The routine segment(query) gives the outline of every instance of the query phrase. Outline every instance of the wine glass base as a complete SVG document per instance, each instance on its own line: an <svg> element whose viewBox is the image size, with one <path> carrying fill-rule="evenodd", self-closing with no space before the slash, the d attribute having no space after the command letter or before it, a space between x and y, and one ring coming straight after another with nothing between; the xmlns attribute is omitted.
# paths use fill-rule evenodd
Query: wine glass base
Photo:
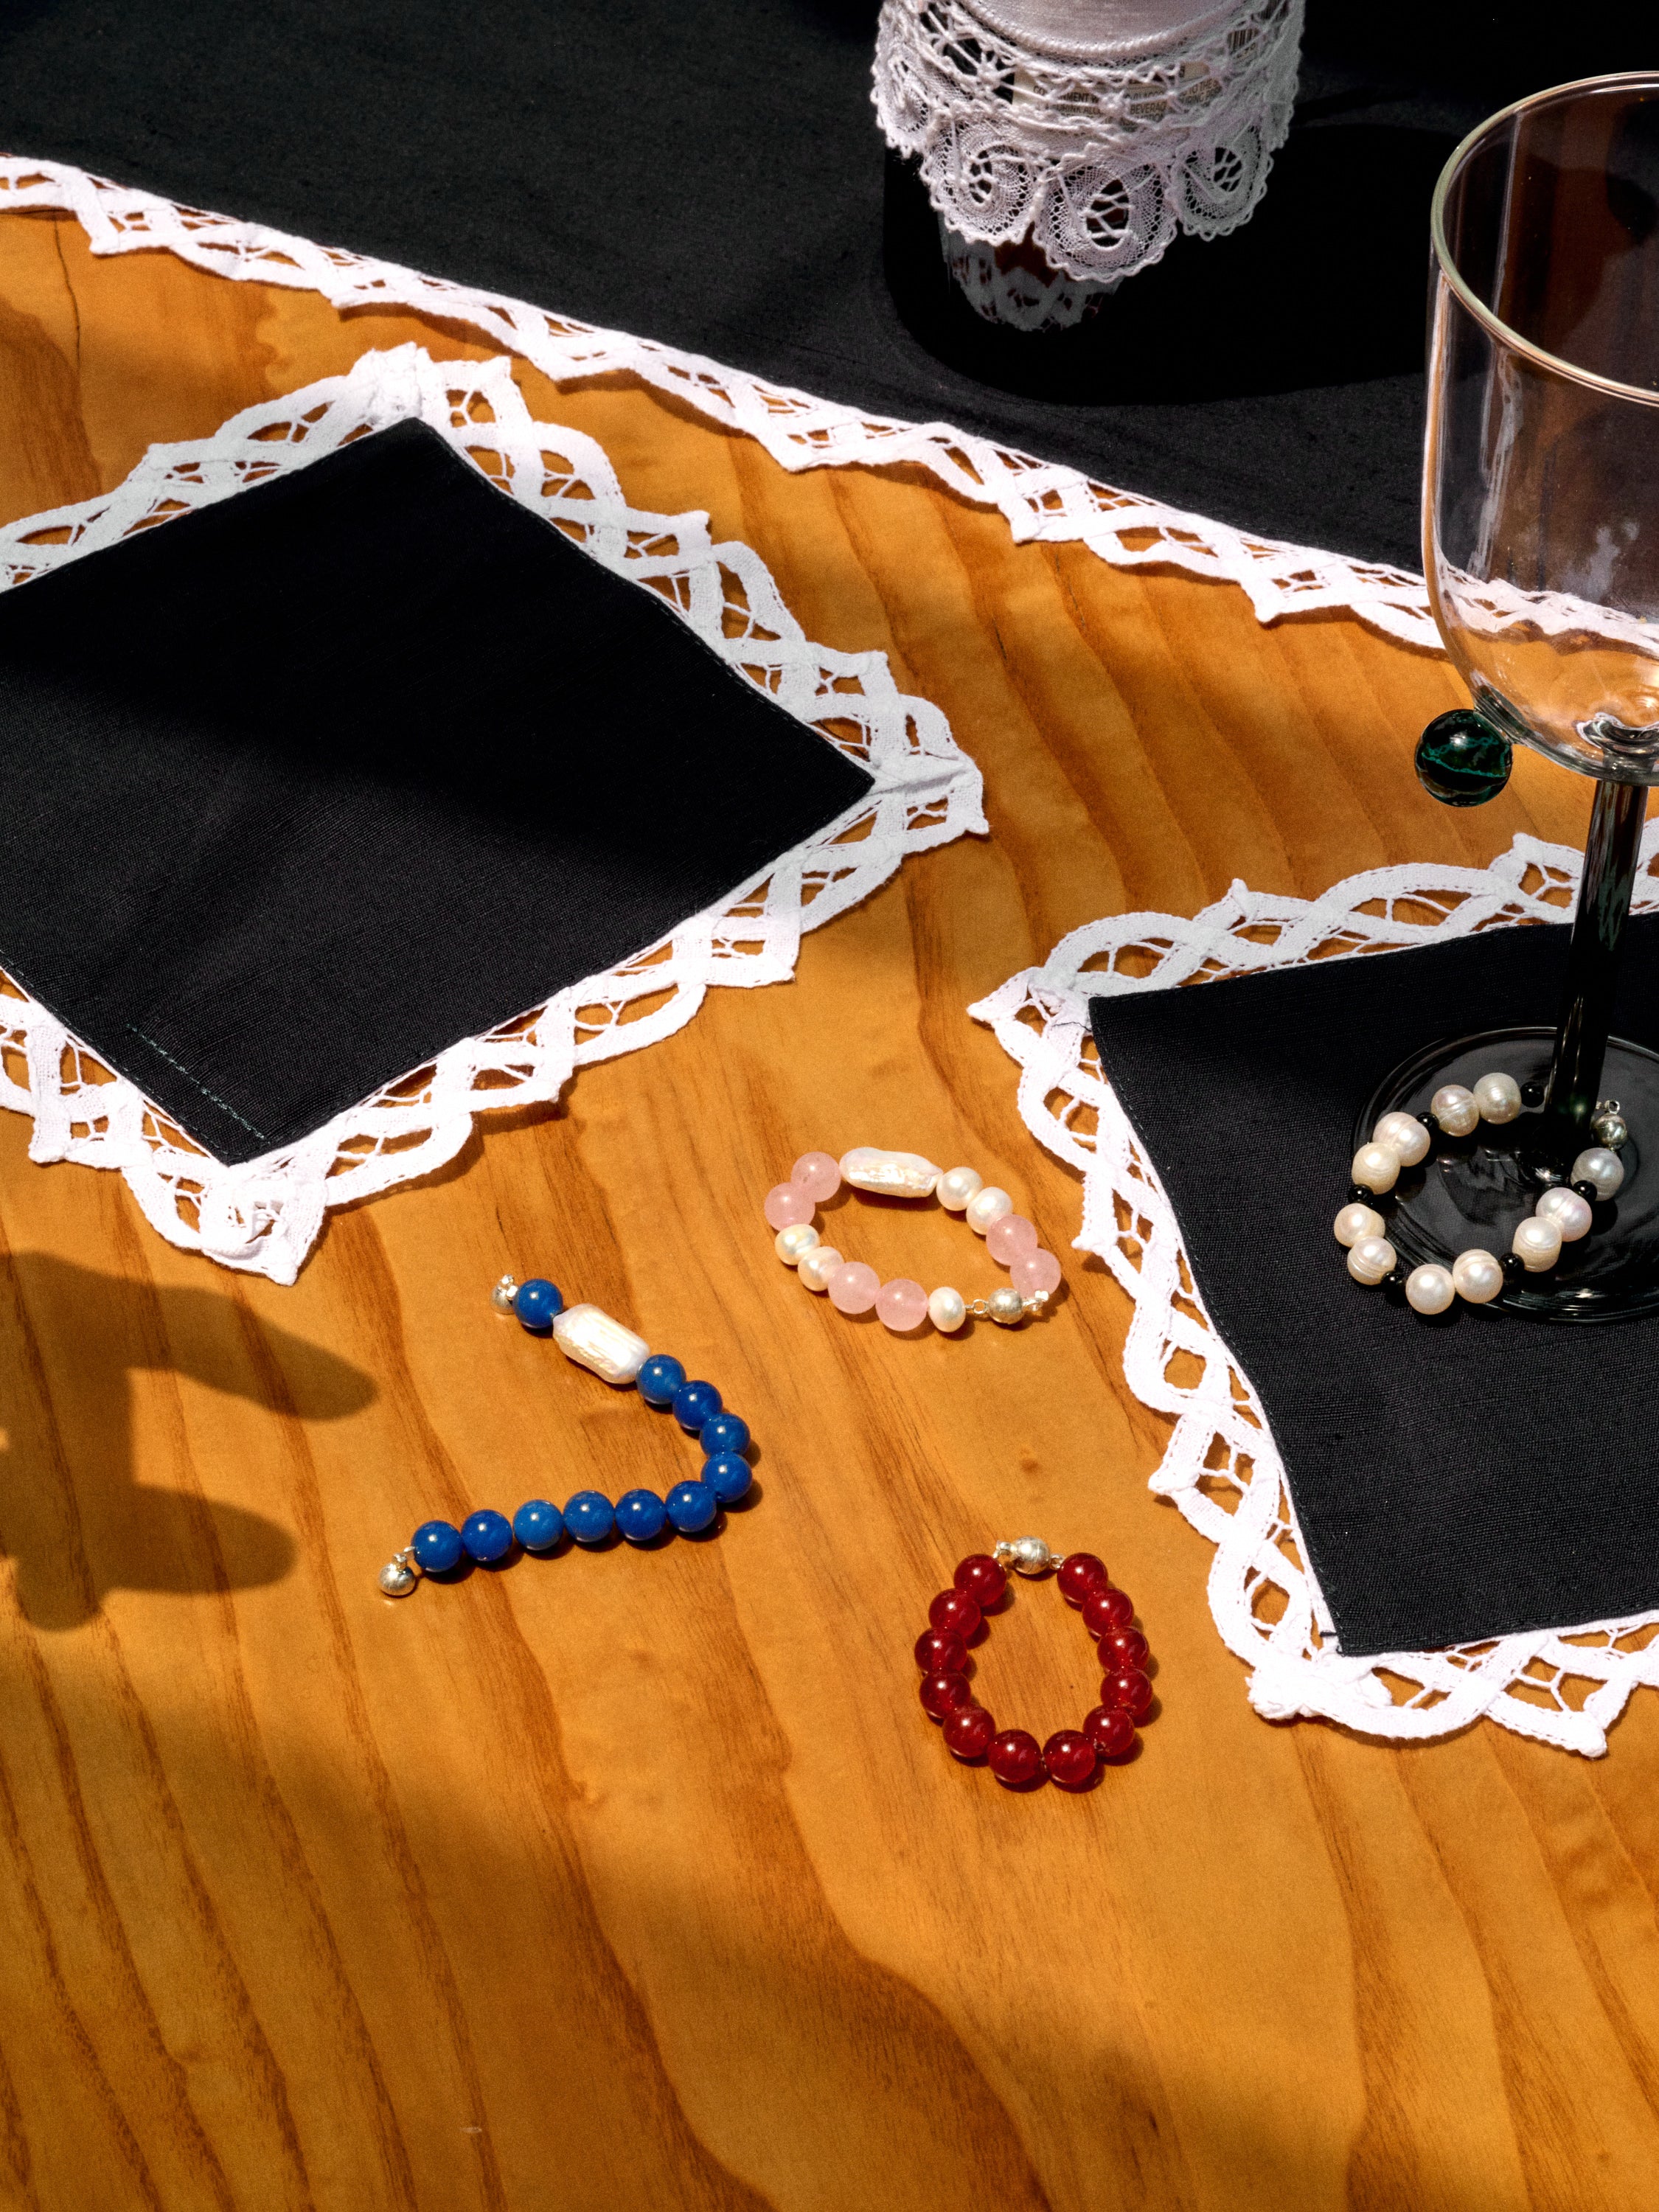
<svg viewBox="0 0 1659 2212"><path fill-rule="evenodd" d="M1626 1176L1614 1200L1597 1203L1589 1234L1565 1246L1552 1271L1509 1283L1493 1304L1508 1312L1547 1322L1585 1323L1627 1319L1659 1311L1659 1054L1626 1040L1608 1041L1600 1094L1616 1100L1632 1133L1620 1154ZM1433 1261L1449 1266L1459 1253L1478 1246L1502 1259L1510 1250L1514 1230L1549 1183L1561 1182L1571 1162L1552 1148L1542 1111L1524 1112L1509 1125L1482 1124L1465 1140L1437 1134L1428 1158L1402 1173L1392 1193L1374 1203L1388 1219L1387 1235L1407 1269ZM1376 1091L1355 1124L1354 1147L1367 1142L1381 1114L1397 1108L1420 1115L1441 1085L1455 1082L1471 1088L1483 1074L1507 1073L1523 1088L1547 1082L1554 1044L1554 1030L1542 1026L1490 1030L1427 1047L1395 1068ZM1656 1132L1656 1168L1644 1171L1643 1138Z"/></svg>

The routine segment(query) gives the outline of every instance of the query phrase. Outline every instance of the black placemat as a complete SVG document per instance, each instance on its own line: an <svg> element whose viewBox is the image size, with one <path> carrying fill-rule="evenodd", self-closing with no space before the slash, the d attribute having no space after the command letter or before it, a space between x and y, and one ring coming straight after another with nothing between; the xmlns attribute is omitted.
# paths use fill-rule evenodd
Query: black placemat
<svg viewBox="0 0 1659 2212"><path fill-rule="evenodd" d="M1415 1048L1476 1029L1553 1021L1565 950L1565 928L1524 927L1410 951L1338 960L1192 988L1092 1000L1093 1028L1103 1065L1170 1199L1206 1308L1259 1394L1285 1464L1301 1529L1346 1653L1413 1650L1659 1607L1659 1319L1563 1328L1459 1304L1454 1326L1438 1328L1350 1280L1331 1224L1347 1193L1353 1119L1375 1085ZM1632 924L1615 1026L1637 1042L1659 1044L1659 917Z"/></svg>
<svg viewBox="0 0 1659 2212"><path fill-rule="evenodd" d="M295 1139L385 1082L648 945L860 800L870 775L727 666L655 595L611 573L495 488L431 429L410 421L0 595L0 964L222 1161L242 1161Z"/></svg>
<svg viewBox="0 0 1659 2212"><path fill-rule="evenodd" d="M1641 15L1612 9L1311 0L1295 124L1255 214L1227 240L1177 240L1163 264L1126 283L1093 328L1044 368L1029 339L998 335L938 289L937 230L915 190L895 192L883 270L884 152L869 98L875 0L562 0L556 8L479 0L459 19L451 0L204 1L116 9L105 0L16 0L0 14L0 145L619 327L887 416L950 422L1239 527L1417 569L1428 194L1445 155L1483 115L1539 87L1649 61Z"/></svg>

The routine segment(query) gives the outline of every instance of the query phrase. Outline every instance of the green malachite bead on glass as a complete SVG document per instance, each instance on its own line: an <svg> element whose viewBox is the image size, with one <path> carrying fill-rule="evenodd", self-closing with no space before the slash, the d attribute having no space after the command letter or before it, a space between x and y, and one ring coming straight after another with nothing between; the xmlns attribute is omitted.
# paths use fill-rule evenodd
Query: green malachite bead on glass
<svg viewBox="0 0 1659 2212"><path fill-rule="evenodd" d="M1501 793L1510 778L1513 745L1501 732L1473 709L1456 709L1439 715L1425 728L1415 750L1415 769L1419 781L1434 799L1452 806L1467 807L1486 804Z"/></svg>

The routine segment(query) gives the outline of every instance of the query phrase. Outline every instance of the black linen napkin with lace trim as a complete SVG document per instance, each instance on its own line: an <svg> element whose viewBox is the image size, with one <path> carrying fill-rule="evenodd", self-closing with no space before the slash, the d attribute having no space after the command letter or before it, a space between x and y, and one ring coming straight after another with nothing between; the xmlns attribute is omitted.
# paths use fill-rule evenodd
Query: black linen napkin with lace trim
<svg viewBox="0 0 1659 2212"><path fill-rule="evenodd" d="M1346 1654L1410 1651L1624 1616L1659 1607L1659 1317L1590 1326L1551 1324L1458 1303L1449 1325L1431 1323L1350 1279L1331 1227L1348 1190L1353 1119L1377 1083L1416 1048L1477 1029L1553 1022L1565 961L1565 928L1523 927L1401 952L1334 960L1195 987L1092 1000L1092 1024L1103 1064L1175 1208L1194 1275L1209 1315L1258 1393L1285 1468L1299 1528ZM1614 1023L1618 1034L1659 1048L1659 916L1632 923Z"/></svg>
<svg viewBox="0 0 1659 2212"><path fill-rule="evenodd" d="M294 1141L388 1080L650 945L856 804L870 775L725 664L655 595L613 574L486 482L432 429L410 421L0 594L0 966L222 1162L239 1163Z"/></svg>

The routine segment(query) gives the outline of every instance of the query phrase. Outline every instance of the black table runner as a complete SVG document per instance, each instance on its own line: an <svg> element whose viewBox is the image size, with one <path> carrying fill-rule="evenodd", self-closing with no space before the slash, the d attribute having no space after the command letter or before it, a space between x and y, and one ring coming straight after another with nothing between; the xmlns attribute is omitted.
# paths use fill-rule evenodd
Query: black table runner
<svg viewBox="0 0 1659 2212"><path fill-rule="evenodd" d="M1165 992L1093 1000L1091 1012L1103 1063L1171 1200L1206 1310L1258 1393L1282 1456L1310 1559L1347 1654L1422 1650L1659 1608L1659 1317L1589 1327L1552 1325L1458 1303L1450 1325L1434 1324L1352 1282L1331 1224L1347 1193L1353 1119L1374 1086L1415 1048L1473 1030L1553 1021L1568 933L1551 927L1497 930L1426 949L1339 960ZM1632 924L1615 1028L1637 1042L1659 1045L1659 916Z"/></svg>

